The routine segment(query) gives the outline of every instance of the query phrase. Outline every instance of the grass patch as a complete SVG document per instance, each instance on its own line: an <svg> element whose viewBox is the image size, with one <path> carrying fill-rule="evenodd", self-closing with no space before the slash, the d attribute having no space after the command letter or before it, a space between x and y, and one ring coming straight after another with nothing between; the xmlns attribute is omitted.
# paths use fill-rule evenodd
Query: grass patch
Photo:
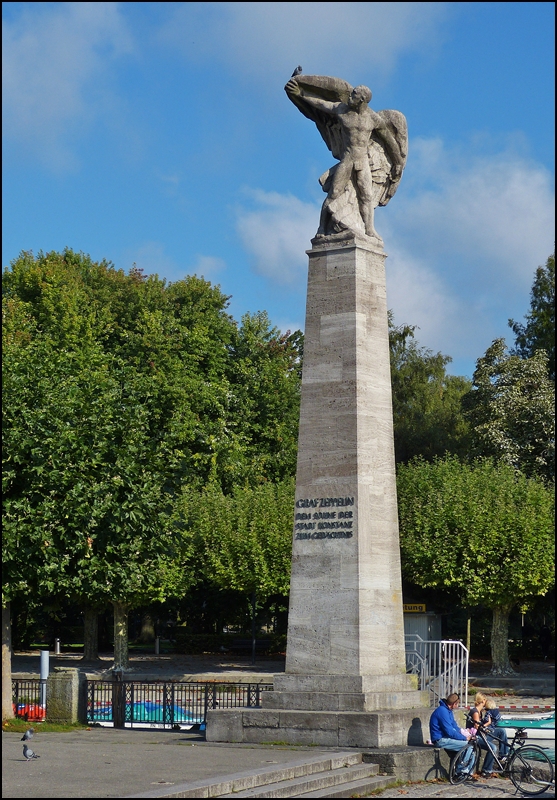
<svg viewBox="0 0 557 800"><path fill-rule="evenodd" d="M27 721L21 719L3 720L2 727L2 731L7 732L23 733L30 727L34 728L35 733L52 732L71 732L77 730L89 730L92 728L86 724L78 723L71 724Z"/></svg>

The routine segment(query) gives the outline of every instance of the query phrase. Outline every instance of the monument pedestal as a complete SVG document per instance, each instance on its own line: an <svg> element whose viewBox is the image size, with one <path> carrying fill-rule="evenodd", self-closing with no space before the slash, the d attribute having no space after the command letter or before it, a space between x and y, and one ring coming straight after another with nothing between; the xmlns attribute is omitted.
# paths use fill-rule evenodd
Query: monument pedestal
<svg viewBox="0 0 557 800"><path fill-rule="evenodd" d="M431 710L423 708L370 712L327 712L295 710L285 711L237 708L208 711L207 718L206 740L213 742L270 743L274 742L331 747L351 747L364 748L408 745L415 746L424 745L429 737L428 724Z"/></svg>
<svg viewBox="0 0 557 800"><path fill-rule="evenodd" d="M416 691L416 676L402 675L377 676L315 675L306 676L287 674L274 675L274 692L263 692L261 702L263 708L270 709L321 711L348 711L369 712L378 710L409 709L426 705L428 701L427 693Z"/></svg>
<svg viewBox="0 0 557 800"><path fill-rule="evenodd" d="M292 566L285 674L275 676L273 692L264 693L263 709L210 712L207 725L208 741L286 741L344 746L381 746L419 743L429 738L421 723L429 717L428 700L406 673L396 489L387 308L383 247L378 240L353 235L315 238L309 256L308 286L296 490Z"/></svg>

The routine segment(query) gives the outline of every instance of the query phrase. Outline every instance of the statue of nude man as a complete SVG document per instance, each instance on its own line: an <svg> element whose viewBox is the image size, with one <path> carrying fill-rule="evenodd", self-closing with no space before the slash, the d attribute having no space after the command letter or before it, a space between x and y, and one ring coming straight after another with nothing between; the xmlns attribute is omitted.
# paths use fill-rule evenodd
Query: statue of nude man
<svg viewBox="0 0 557 800"><path fill-rule="evenodd" d="M377 237L373 224L374 209L373 200L373 181L367 152L373 132L380 138L392 165L392 176L395 180L401 175L404 164L396 141L385 120L369 107L372 94L368 87L361 85L354 88L346 102L332 102L305 94L294 77L286 84L285 89L289 97L303 96L305 103L328 115L334 116L340 125L342 136L342 155L340 163L336 166L328 192L329 200L335 200L343 193L349 181L353 182L357 195L360 212L367 235Z"/></svg>

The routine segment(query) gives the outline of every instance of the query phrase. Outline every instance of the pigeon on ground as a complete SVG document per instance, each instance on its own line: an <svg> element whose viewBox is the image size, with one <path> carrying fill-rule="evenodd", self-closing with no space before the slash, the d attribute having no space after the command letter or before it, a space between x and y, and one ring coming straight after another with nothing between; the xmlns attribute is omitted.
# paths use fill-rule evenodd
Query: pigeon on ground
<svg viewBox="0 0 557 800"><path fill-rule="evenodd" d="M292 74L291 78L292 77L295 77L302 73L302 67L299 65L298 65Z"/></svg>
<svg viewBox="0 0 557 800"><path fill-rule="evenodd" d="M33 759L40 758L32 749L28 747L26 743L24 743L23 748L23 756L27 759L25 760L29 761Z"/></svg>
<svg viewBox="0 0 557 800"><path fill-rule="evenodd" d="M27 741L29 740L33 737L34 733L34 729L30 728L25 732L20 741Z"/></svg>

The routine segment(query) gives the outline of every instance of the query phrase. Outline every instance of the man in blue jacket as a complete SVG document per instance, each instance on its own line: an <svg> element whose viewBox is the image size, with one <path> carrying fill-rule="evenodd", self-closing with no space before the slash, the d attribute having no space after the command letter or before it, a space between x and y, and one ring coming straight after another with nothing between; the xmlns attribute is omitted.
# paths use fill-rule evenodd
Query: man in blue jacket
<svg viewBox="0 0 557 800"><path fill-rule="evenodd" d="M460 751L471 737L462 734L453 713L459 704L459 694L453 693L445 699L440 700L438 708L432 714L430 720L430 738L434 746L451 751ZM461 765L462 770L467 773L467 781L476 781L473 775L474 763L474 750L470 747L469 756Z"/></svg>
<svg viewBox="0 0 557 800"><path fill-rule="evenodd" d="M449 750L458 751L462 749L470 737L462 734L454 716L454 710L459 706L459 696L456 694L451 694L445 699L440 700L438 708L432 714L430 720L430 739L435 746Z"/></svg>

